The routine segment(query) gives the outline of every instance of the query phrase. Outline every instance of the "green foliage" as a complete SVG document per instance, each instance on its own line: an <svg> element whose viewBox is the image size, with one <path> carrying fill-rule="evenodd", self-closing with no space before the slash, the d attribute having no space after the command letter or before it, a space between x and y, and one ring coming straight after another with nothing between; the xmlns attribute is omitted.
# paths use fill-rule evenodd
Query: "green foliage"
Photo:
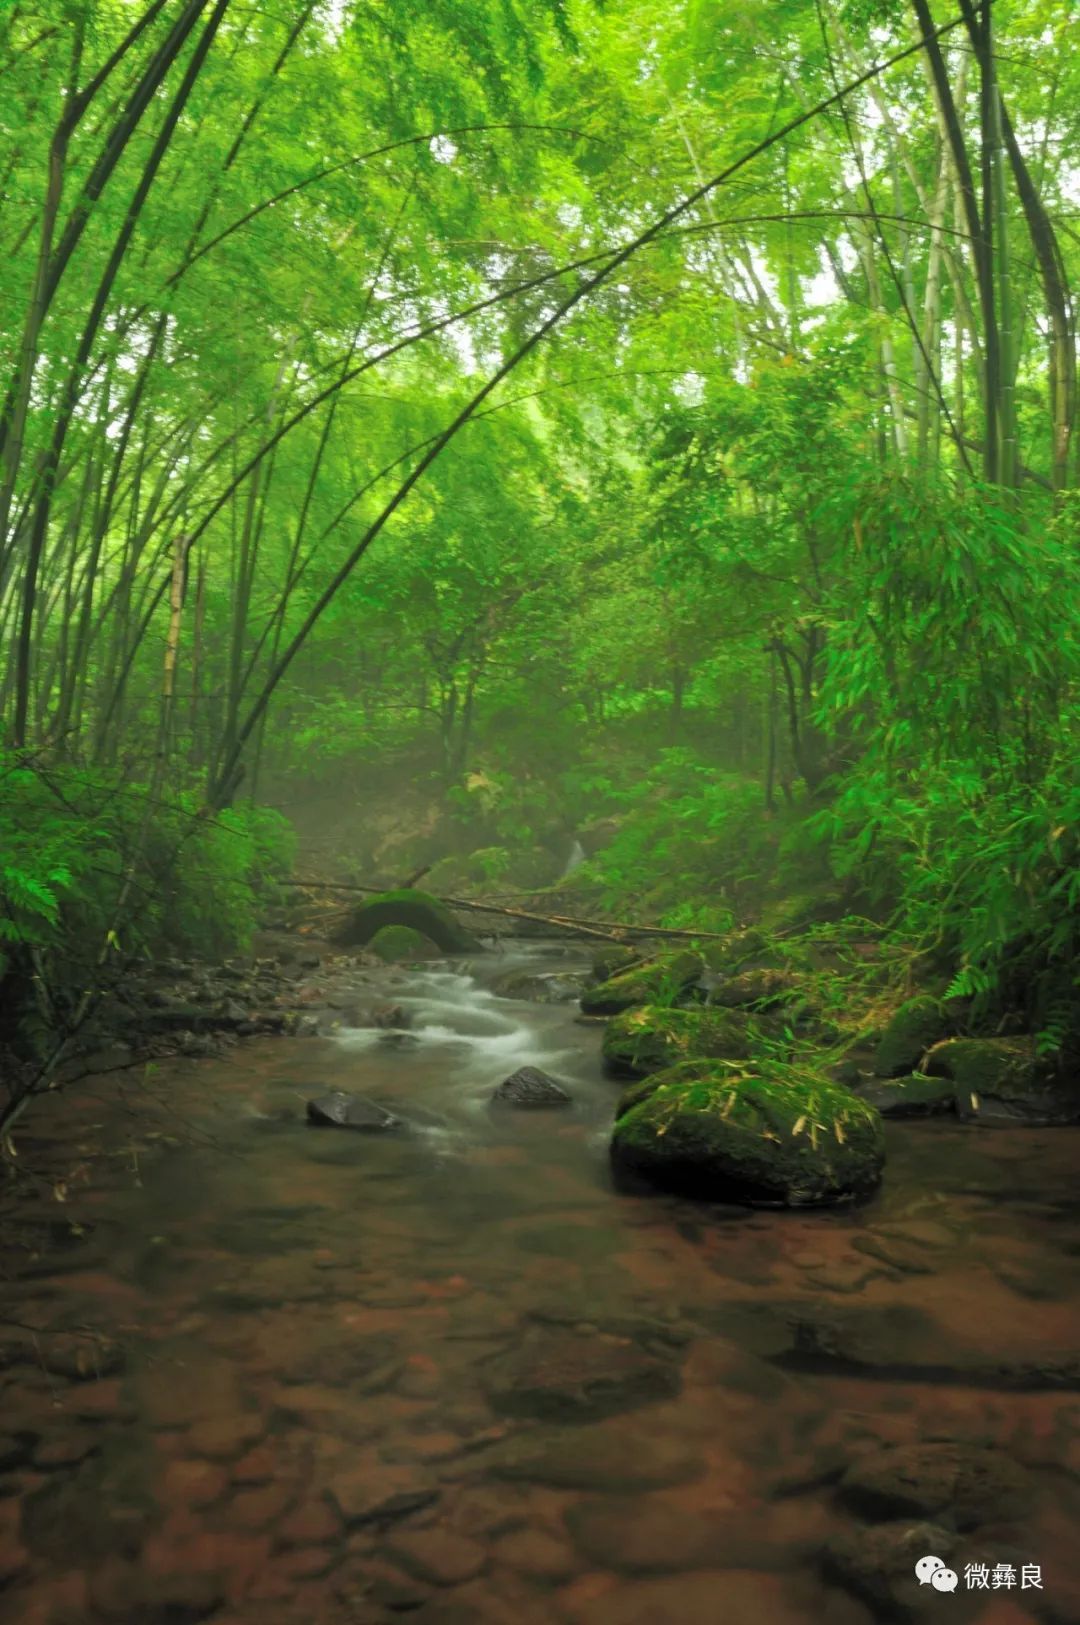
<svg viewBox="0 0 1080 1625"><path fill-rule="evenodd" d="M121 958L154 954L216 956L244 948L263 908L276 894L276 884L291 868L293 836L281 816L266 809L231 810L209 817L193 796L165 802L142 787L100 773L24 766L10 754L0 765L0 942L41 950L58 983L77 986L102 955L113 964Z"/></svg>

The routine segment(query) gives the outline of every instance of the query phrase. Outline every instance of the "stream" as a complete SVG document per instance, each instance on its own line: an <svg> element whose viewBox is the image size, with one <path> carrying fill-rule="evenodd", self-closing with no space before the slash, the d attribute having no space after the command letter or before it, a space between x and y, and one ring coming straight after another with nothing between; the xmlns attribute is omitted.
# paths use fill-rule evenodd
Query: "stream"
<svg viewBox="0 0 1080 1625"><path fill-rule="evenodd" d="M7 1195L5 1225L42 1224L41 1250L15 1255L0 1334L0 1612L9 1625L137 1625L433 1622L437 1625L864 1625L893 1616L999 1625L1080 1621L1080 1566L1073 1555L1080 1508L1080 1218L1074 1130L980 1130L937 1121L888 1125L889 1160L882 1192L863 1207L817 1213L714 1208L613 1185L606 1152L617 1085L599 1067L600 1030L577 1021L577 1006L501 997L489 984L509 971L581 970L585 951L535 942L460 963L355 972L356 994L400 1003L410 1022L403 1032L347 1027L326 1037L251 1039L217 1060L176 1060L106 1077L35 1119L23 1156L49 1168L67 1200ZM999 1453L1016 1478L957 1534L947 1505L887 1513L851 1475L883 1453L941 1449ZM952 1596L887 1573L879 1543L905 1520L952 1544L936 1553L961 1576ZM402 1133L366 1134L308 1125L304 1102L331 1089L355 1090L389 1106L407 1125ZM492 1088L524 1064L552 1073L574 1097L566 1111L491 1109ZM966 1567L1010 1565L1012 1582L967 1585Z"/></svg>

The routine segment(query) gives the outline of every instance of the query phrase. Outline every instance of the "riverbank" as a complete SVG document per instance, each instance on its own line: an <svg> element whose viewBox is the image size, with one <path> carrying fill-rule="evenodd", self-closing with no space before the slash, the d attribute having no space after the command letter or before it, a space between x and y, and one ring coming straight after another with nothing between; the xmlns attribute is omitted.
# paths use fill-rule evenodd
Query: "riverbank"
<svg viewBox="0 0 1080 1625"><path fill-rule="evenodd" d="M986 1131L954 1123L891 1123L885 1184L870 1204L822 1213L721 1209L612 1187L606 1149L617 1088L600 1067L600 1033L578 1023L575 1006L499 996L507 976L568 975L586 962L581 949L516 945L468 966L308 967L320 992L400 1006L400 1027L349 1026L306 1039L256 1036L200 1061L177 1056L100 1080L34 1121L25 1156L66 1190L23 1187L21 1221L42 1224L41 1246L9 1274L2 1360L1 1568L12 1625L113 1621L318 1622L642 1625L644 1621L862 1625L889 1617L1062 1625L1080 1609L1071 1551L1080 1498L1080 1376L1075 1357L1079 1232L1071 1130ZM406 1130L377 1137L309 1127L304 1102L328 1087L355 1089L388 1104ZM570 1112L492 1113L487 1101L500 1079L523 1063L551 1072L574 1098ZM913 1528L961 1577L949 1601L916 1586L906 1532ZM966 1565L1012 1564L1018 1581L1008 1598L965 1588ZM1039 1565L1043 1590L1019 1589L1021 1566Z"/></svg>

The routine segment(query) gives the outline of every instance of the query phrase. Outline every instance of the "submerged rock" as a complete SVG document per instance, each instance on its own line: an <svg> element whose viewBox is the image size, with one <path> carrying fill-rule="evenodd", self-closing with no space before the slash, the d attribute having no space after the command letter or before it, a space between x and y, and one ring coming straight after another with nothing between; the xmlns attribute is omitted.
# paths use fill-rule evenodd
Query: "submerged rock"
<svg viewBox="0 0 1080 1625"><path fill-rule="evenodd" d="M712 1200L786 1206L824 1205L848 1200L872 1190L879 1182L884 1162L884 1142L880 1114L859 1097L822 1077L759 1064L750 1072L714 1062L692 1060L645 1080L621 1100L610 1151L615 1165L685 1195Z"/></svg>
<svg viewBox="0 0 1080 1625"><path fill-rule="evenodd" d="M520 1346L497 1358L488 1368L486 1384L491 1403L501 1414L550 1421L593 1422L678 1393L682 1385L678 1363L671 1349L663 1356L646 1350L630 1339L596 1335L586 1337L569 1331L544 1330L527 1333Z"/></svg>
<svg viewBox="0 0 1080 1625"><path fill-rule="evenodd" d="M583 992L581 999L581 1010L588 1015L613 1015L638 1005L648 1004L667 1007L678 1004L700 979L704 961L699 953L687 949L659 955Z"/></svg>
<svg viewBox="0 0 1080 1625"><path fill-rule="evenodd" d="M743 1060L751 1053L751 1041L757 1030L747 1013L698 1007L685 1009L639 1006L615 1015L606 1028L601 1051L606 1068L615 1075L644 1077L685 1060L709 1058Z"/></svg>
<svg viewBox="0 0 1080 1625"><path fill-rule="evenodd" d="M949 1039L935 1045L926 1058L923 1068L930 1077L950 1080L957 1113L966 1120L1032 1126L1050 1126L1080 1121L1080 1084L1061 1078L1051 1062L1036 1055L1034 1040L1030 1036L981 1039Z"/></svg>
<svg viewBox="0 0 1080 1625"><path fill-rule="evenodd" d="M927 1522L896 1520L869 1527L854 1528L832 1535L821 1552L821 1563L824 1573L864 1600L875 1610L875 1617L895 1614L905 1618L923 1600L914 1566L923 1556L934 1555L948 1562L957 1546L957 1535L945 1527Z"/></svg>
<svg viewBox="0 0 1080 1625"><path fill-rule="evenodd" d="M491 991L500 997L546 1004L570 1002L580 996L586 984L584 976L570 972L541 972L518 969L502 973L491 985Z"/></svg>
<svg viewBox="0 0 1080 1625"><path fill-rule="evenodd" d="M335 1091L307 1103L307 1117L311 1123L321 1126L334 1126L366 1132L386 1132L399 1130L404 1126L401 1119L377 1103L363 1097L340 1091Z"/></svg>
<svg viewBox="0 0 1080 1625"><path fill-rule="evenodd" d="M1001 1452L961 1442L940 1441L907 1446L889 1446L863 1456L849 1468L840 1484L840 1496L859 1513L874 1518L894 1518L914 1515L939 1517L949 1526L964 1530L1019 1517L1029 1508L1034 1489L1028 1472Z"/></svg>
<svg viewBox="0 0 1080 1625"><path fill-rule="evenodd" d="M917 1070L926 1052L950 1033L951 1025L946 1009L936 999L920 995L900 1006L888 1023L878 1043L873 1060L873 1070L878 1077L887 1078L899 1077Z"/></svg>
<svg viewBox="0 0 1080 1625"><path fill-rule="evenodd" d="M491 1104L509 1106L521 1109L549 1109L566 1107L572 1104L572 1097L558 1082L539 1069L530 1066L519 1069L502 1082L491 1095Z"/></svg>

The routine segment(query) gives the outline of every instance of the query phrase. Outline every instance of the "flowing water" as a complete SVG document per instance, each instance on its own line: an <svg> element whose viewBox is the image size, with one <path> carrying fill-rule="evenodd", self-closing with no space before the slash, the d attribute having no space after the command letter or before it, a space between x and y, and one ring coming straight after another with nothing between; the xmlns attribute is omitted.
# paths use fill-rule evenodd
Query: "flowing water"
<svg viewBox="0 0 1080 1625"><path fill-rule="evenodd" d="M576 1007L500 997L487 984L508 970L573 970L573 950L535 944L462 964L355 975L359 993L391 998L409 1013L407 1032L344 1028L331 1038L251 1040L220 1060L164 1062L148 1076L116 1074L38 1120L36 1155L63 1175L68 1203L22 1206L9 1223L46 1213L54 1246L22 1260L7 1293L14 1329L0 1369L0 1613L14 1625L120 1620L135 1625L383 1621L595 1625L864 1625L887 1614L873 1598L874 1534L839 1479L875 1451L945 1440L1001 1450L1022 1476L1021 1499L942 1552L961 1576L956 1594L913 1588L908 1617L1012 1625L1080 1619L1073 1537L1080 1508L1076 1136L1069 1131L982 1132L941 1123L891 1127L888 1177L879 1198L858 1210L813 1214L716 1209L612 1185L606 1150L616 1086L601 1074L598 1031L576 1021ZM307 1125L304 1101L334 1087L387 1102L410 1126L403 1134L369 1135ZM490 1109L492 1087L521 1064L545 1068L573 1093L573 1109L542 1113ZM870 1575L858 1601L820 1556L832 1540ZM966 1587L966 1562L1014 1565L1015 1580L987 1590ZM1039 1565L1042 1586L1019 1587L1022 1564ZM57 1212L77 1220L81 1235L62 1238Z"/></svg>

